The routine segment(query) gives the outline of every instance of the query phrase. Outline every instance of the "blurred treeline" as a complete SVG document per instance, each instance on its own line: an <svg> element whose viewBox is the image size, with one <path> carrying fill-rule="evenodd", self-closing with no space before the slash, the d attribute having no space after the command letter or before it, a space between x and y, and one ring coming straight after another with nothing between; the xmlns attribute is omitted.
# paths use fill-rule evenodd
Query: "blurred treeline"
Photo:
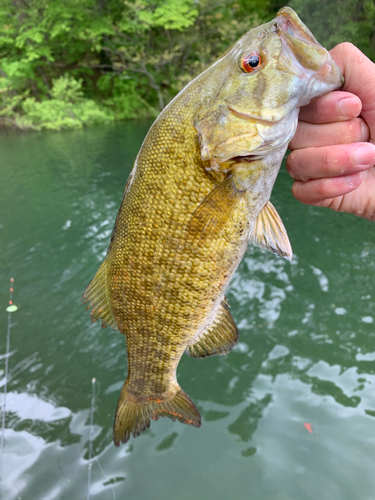
<svg viewBox="0 0 375 500"><path fill-rule="evenodd" d="M241 35L255 26L272 19L279 8L286 4L282 0L0 0L0 124L22 129L55 129L80 127L85 124L157 115L177 92L218 57ZM375 0L292 0L288 4L294 8L322 44L329 48L343 41L351 41L374 60L375 54Z"/></svg>

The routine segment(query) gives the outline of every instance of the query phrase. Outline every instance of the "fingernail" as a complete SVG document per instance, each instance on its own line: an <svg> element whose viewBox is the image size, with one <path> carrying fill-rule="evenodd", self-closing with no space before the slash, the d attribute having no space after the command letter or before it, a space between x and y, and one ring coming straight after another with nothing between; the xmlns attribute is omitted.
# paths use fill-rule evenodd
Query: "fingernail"
<svg viewBox="0 0 375 500"><path fill-rule="evenodd" d="M338 101L338 107L343 116L351 117L355 117L359 115L361 111L361 102L359 98L352 96L354 97L346 97Z"/></svg>
<svg viewBox="0 0 375 500"><path fill-rule="evenodd" d="M354 159L357 166L370 166L375 165L375 145L373 145L369 143L365 144L363 144L357 147L354 153Z"/></svg>
<svg viewBox="0 0 375 500"><path fill-rule="evenodd" d="M348 185L352 188L358 187L359 184L362 178L362 172L357 172L359 173L352 174L345 177L345 179Z"/></svg>

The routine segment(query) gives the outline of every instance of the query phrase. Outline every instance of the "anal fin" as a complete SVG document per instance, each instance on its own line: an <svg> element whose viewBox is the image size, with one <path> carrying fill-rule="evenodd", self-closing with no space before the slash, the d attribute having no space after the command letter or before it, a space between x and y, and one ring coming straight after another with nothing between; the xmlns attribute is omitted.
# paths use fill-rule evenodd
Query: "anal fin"
<svg viewBox="0 0 375 500"><path fill-rule="evenodd" d="M223 300L213 322L211 324L199 337L197 342L187 347L185 353L192 357L201 358L216 355L224 355L230 352L237 343L238 341L238 329L228 308L228 306L225 300Z"/></svg>
<svg viewBox="0 0 375 500"><path fill-rule="evenodd" d="M82 300L84 303L91 302L87 308L93 307L90 312L92 324L93 323L100 319L102 320L102 328L109 326L114 330L118 330L117 324L112 312L110 292L109 289L109 263L106 257L95 276L88 285L83 293Z"/></svg>
<svg viewBox="0 0 375 500"><path fill-rule="evenodd" d="M250 242L259 247L270 251L275 254L285 258L291 262L293 254L291 246L286 230L280 217L276 210L270 201L268 201L258 216L254 227L250 234Z"/></svg>

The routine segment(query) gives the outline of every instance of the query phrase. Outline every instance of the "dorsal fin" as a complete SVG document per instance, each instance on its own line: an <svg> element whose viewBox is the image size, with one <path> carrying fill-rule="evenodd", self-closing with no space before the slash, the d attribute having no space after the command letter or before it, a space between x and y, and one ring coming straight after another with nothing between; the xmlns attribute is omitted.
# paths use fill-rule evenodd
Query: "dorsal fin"
<svg viewBox="0 0 375 500"><path fill-rule="evenodd" d="M84 303L91 302L87 308L93 307L90 312L92 324L93 323L100 319L102 320L102 328L109 326L114 330L118 330L117 324L112 312L110 292L109 289L109 263L107 257L99 268L95 276L87 286L82 296L82 300Z"/></svg>
<svg viewBox="0 0 375 500"><path fill-rule="evenodd" d="M218 311L213 322L211 324L199 337L197 342L187 347L185 353L192 357L201 358L216 355L224 355L230 352L233 347L238 343L238 329L228 308L229 307L225 298L221 303Z"/></svg>
<svg viewBox="0 0 375 500"><path fill-rule="evenodd" d="M290 261L292 260L293 253L286 230L280 217L276 210L270 201L268 201L259 214L253 229L250 234L250 240L253 244L285 258Z"/></svg>

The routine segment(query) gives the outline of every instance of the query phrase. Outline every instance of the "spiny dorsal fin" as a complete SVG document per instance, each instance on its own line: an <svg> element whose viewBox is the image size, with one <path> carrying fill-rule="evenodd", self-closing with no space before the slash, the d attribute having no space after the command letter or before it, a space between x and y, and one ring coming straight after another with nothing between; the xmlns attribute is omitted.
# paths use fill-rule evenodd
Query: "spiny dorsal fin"
<svg viewBox="0 0 375 500"><path fill-rule="evenodd" d="M92 281L88 285L83 293L82 300L84 303L91 302L87 308L93 307L90 312L92 324L93 323L100 319L102 320L102 328L109 326L114 330L118 330L117 324L112 311L108 280L109 276L109 263L106 257L101 265Z"/></svg>
<svg viewBox="0 0 375 500"><path fill-rule="evenodd" d="M232 215L244 192L243 190L238 189L231 175L219 184L214 190L210 192L194 212L189 222L187 229L190 236L195 240L199 241L207 238L215 232L219 232Z"/></svg>
<svg viewBox="0 0 375 500"><path fill-rule="evenodd" d="M222 302L213 322L200 336L197 342L187 347L185 353L192 357L201 358L216 355L224 355L230 352L233 347L238 343L238 330L231 314L228 309L228 305L225 298Z"/></svg>
<svg viewBox="0 0 375 500"><path fill-rule="evenodd" d="M290 261L292 260L293 253L286 230L278 213L270 201L268 201L258 216L254 227L250 234L250 242L259 247L265 249Z"/></svg>

